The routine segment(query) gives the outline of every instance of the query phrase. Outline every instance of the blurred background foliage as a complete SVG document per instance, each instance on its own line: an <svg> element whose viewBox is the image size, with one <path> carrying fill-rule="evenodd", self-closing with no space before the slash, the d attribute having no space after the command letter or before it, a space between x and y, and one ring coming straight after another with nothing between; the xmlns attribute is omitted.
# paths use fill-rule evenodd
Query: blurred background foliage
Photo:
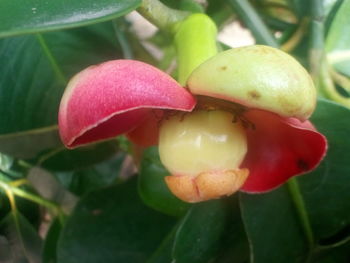
<svg viewBox="0 0 350 263"><path fill-rule="evenodd" d="M305 226L288 187L283 186L269 193L257 195L240 193L228 198L191 205L182 202L171 195L163 180L167 172L160 162L157 147L146 149L137 170L130 156L133 150L132 145L123 137L73 150L66 150L58 138L57 123L58 106L67 81L76 73L90 65L113 59L128 58L146 61L176 77L176 54L171 33L153 28L146 37L139 33L136 24L145 24L146 20L135 20L135 11L145 0L61 0L57 1L31 0L3 0L0 4L0 233L0 262L60 263L89 262L157 263L164 262L190 263L299 262L350 262L350 168L349 161L350 143L348 138L350 131L350 0L201 0L163 0L164 5L187 12L205 12L214 20L220 30L219 41L222 50L241 44L264 44L280 48L294 56L308 69L318 89L319 101L312 120L318 130L326 135L329 141L329 152L322 164L314 171L297 179L307 215L309 229Z"/></svg>

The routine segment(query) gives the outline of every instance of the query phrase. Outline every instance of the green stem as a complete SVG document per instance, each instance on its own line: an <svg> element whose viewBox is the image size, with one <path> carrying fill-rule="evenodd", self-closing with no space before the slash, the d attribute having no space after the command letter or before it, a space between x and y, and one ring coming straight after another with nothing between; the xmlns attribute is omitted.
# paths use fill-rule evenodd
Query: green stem
<svg viewBox="0 0 350 263"><path fill-rule="evenodd" d="M36 34L37 39L40 44L52 67L58 79L61 83L62 85L66 86L67 82L68 82L65 76L59 66L57 62L47 44L44 38L41 34Z"/></svg>
<svg viewBox="0 0 350 263"><path fill-rule="evenodd" d="M23 241L23 234L22 234L18 216L17 211L18 211L16 205L15 198L12 191L8 188L6 188L4 189L6 193L10 203L15 227L18 234L18 237L20 241L20 244L22 252L24 253L26 257L28 257L28 253Z"/></svg>
<svg viewBox="0 0 350 263"><path fill-rule="evenodd" d="M177 31L175 35L175 43L177 52L178 68L179 71L178 76L178 80L181 85L185 85L187 79L194 69L204 62L204 61L218 53L216 38L217 34L217 28L213 21L208 16L198 13L190 16L177 27Z"/></svg>
<svg viewBox="0 0 350 263"><path fill-rule="evenodd" d="M129 42L126 35L127 30L125 30L126 24L125 26L125 22L120 19L117 19L113 20L113 27L118 41L121 47L123 53L123 57L126 59L133 59L133 51Z"/></svg>
<svg viewBox="0 0 350 263"><path fill-rule="evenodd" d="M321 80L320 78L323 65L325 63L324 44L324 13L322 1L316 0L312 0L311 3L311 24L310 22L311 32L310 50L309 57L311 75L313 79L318 90L321 90Z"/></svg>
<svg viewBox="0 0 350 263"><path fill-rule="evenodd" d="M176 10L168 7L159 1L157 0L143 0L141 6L137 10L142 16L159 28L166 31L173 31L175 24L185 19L191 13L184 11Z"/></svg>
<svg viewBox="0 0 350 263"><path fill-rule="evenodd" d="M291 52L300 42L304 36L306 31L307 30L305 30L308 24L309 23L307 19L302 19L304 20L301 20L298 26L298 27L291 37L281 46L281 50L285 51L286 52Z"/></svg>
<svg viewBox="0 0 350 263"><path fill-rule="evenodd" d="M40 197L36 195L11 185L11 184L1 181L0 182L0 188L4 189L6 191L10 191L17 196L18 196L36 203L49 209L55 212L59 215L63 213L60 207L55 203Z"/></svg>
<svg viewBox="0 0 350 263"><path fill-rule="evenodd" d="M319 250L326 250L336 248L341 246L349 242L350 242L350 236L348 236L343 239L339 241L338 241L335 243L328 245L321 245L316 248Z"/></svg>
<svg viewBox="0 0 350 263"><path fill-rule="evenodd" d="M320 89L319 87L319 92L324 96L347 107L350 107L350 98L342 97L344 96L340 95L336 88L335 84L331 76L330 69L329 71L329 66L328 66L325 61L322 66L319 79L320 79L319 83Z"/></svg>
<svg viewBox="0 0 350 263"><path fill-rule="evenodd" d="M267 26L253 7L248 0L230 0L229 2L235 10L237 15L242 19L246 26L250 29L256 40L257 44L263 44L268 45L273 47L277 47L279 46L277 41L271 33Z"/></svg>
<svg viewBox="0 0 350 263"><path fill-rule="evenodd" d="M292 198L295 207L300 221L303 229L305 233L310 249L310 251L314 248L315 244L314 237L309 218L306 209L304 201L297 181L296 178L291 178L287 183L288 189Z"/></svg>
<svg viewBox="0 0 350 263"><path fill-rule="evenodd" d="M350 92L350 79L347 77L339 73L330 66L329 68L329 72L331 76L335 83L339 85L347 91Z"/></svg>

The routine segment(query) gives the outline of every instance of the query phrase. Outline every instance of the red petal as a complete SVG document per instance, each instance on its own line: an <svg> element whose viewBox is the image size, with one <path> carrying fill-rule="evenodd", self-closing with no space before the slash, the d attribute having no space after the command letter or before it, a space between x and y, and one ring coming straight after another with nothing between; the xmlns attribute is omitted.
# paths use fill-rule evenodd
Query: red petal
<svg viewBox="0 0 350 263"><path fill-rule="evenodd" d="M61 138L64 143L67 147L72 147L113 137L130 131L143 121L149 113L149 108L171 109L187 111L191 111L195 105L195 100L193 96L168 75L154 67L139 61L127 60L115 60L106 62L102 64L90 67L77 74L69 83L61 102L59 113L59 126Z"/></svg>
<svg viewBox="0 0 350 263"><path fill-rule="evenodd" d="M244 117L254 124L255 128L247 128L248 148L248 153L241 167L247 167L250 171L249 177L241 190L248 192L263 192L271 190L282 184L292 177L309 171L315 168L323 158L327 149L327 140L322 134L318 133L309 121L301 122L294 118L283 118L275 114L268 112L254 109L245 113Z"/></svg>
<svg viewBox="0 0 350 263"><path fill-rule="evenodd" d="M140 125L127 134L128 139L140 146L144 147L148 147L159 144L158 143L159 131L160 122L163 116L163 111L159 110L153 110Z"/></svg>

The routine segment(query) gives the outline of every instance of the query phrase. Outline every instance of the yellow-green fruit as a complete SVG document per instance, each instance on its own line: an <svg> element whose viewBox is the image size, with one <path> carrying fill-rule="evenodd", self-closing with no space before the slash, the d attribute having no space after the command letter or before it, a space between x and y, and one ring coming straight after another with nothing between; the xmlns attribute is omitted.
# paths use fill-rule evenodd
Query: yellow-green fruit
<svg viewBox="0 0 350 263"><path fill-rule="evenodd" d="M303 120L308 119L314 110L316 103L316 90L310 77L306 70L292 57L286 53L275 48L259 45L231 49L220 53L206 61L194 70L187 81L187 85L191 92L195 94L210 96L235 102L249 107L262 109L274 112L285 117L293 117Z"/></svg>
<svg viewBox="0 0 350 263"><path fill-rule="evenodd" d="M159 149L161 161L168 170L174 175L186 175L195 176L202 172L236 169L241 163L247 151L247 143L245 133L239 122L232 123L233 116L231 113L220 111L196 111L196 112L184 115L181 121L181 115L164 121L161 126L159 141Z"/></svg>
<svg viewBox="0 0 350 263"><path fill-rule="evenodd" d="M182 116L175 116L163 122L160 129L159 146L160 157L162 162L172 175L165 178L167 184L171 191L179 198L187 202L198 202L216 198L236 192L244 183L249 173L248 169L241 169L239 168L247 152L247 141L244 129L239 122L232 123L233 117L231 113L220 111L196 111Z"/></svg>

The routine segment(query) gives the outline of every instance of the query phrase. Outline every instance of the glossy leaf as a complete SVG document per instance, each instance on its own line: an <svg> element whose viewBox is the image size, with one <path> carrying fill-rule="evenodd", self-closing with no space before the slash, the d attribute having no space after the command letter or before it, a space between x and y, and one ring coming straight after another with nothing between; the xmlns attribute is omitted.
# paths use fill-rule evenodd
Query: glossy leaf
<svg viewBox="0 0 350 263"><path fill-rule="evenodd" d="M71 215L66 224L61 235L58 245L57 254L59 263L102 262L144 263L146 260L172 227L174 223L173 219L153 211L145 206L138 197L136 189L136 182L134 179L125 183L93 192L84 196L79 203Z"/></svg>
<svg viewBox="0 0 350 263"><path fill-rule="evenodd" d="M305 235L302 230L293 202L286 186L282 186L276 190L266 194L253 195L241 194L240 199L243 219L250 243L251 255L251 260L254 259L254 263L278 263L282 262L287 263L292 263L305 262L307 257L308 249Z"/></svg>
<svg viewBox="0 0 350 263"><path fill-rule="evenodd" d="M89 0L85 1L73 0L63 0L52 2L45 1L27 0L23 2L19 0L13 0L9 1L0 1L0 9L2 12L2 17L0 27L0 37L17 35L27 33L33 33L52 30L75 27L96 23L112 19L123 15L135 9L142 2L139 0L105 0L97 1Z"/></svg>
<svg viewBox="0 0 350 263"><path fill-rule="evenodd" d="M8 245L8 249L10 250L10 262L22 262L35 263L40 262L40 258L42 245L42 241L33 226L28 222L26 218L17 211L10 213L0 221L0 233L6 237Z"/></svg>
<svg viewBox="0 0 350 263"><path fill-rule="evenodd" d="M54 175L66 189L79 196L81 196L85 194L108 186L115 182L131 175L128 173L130 168L127 163L127 159L124 154L117 154L117 155L91 167L87 167L84 169L79 169L74 171L68 172L59 172L54 173Z"/></svg>
<svg viewBox="0 0 350 263"><path fill-rule="evenodd" d="M250 253L248 239L244 227L243 223L240 209L239 204L239 194L234 195L227 199L229 207L229 219L225 231L218 255L214 262L217 263L244 263L248 262Z"/></svg>
<svg viewBox="0 0 350 263"><path fill-rule="evenodd" d="M347 153L350 152L350 143L348 136L350 132L350 128L348 120L350 119L350 110L335 103L320 99L316 111L312 117L312 121L320 131L328 138L329 144L329 149L325 159L319 168L310 174L299 177L300 184L313 228L314 233L317 239L329 238L337 233L350 224L350 203L346 200L350 200L350 193L349 189L350 183L349 179L350 169Z"/></svg>
<svg viewBox="0 0 350 263"><path fill-rule="evenodd" d="M350 144L348 140L350 128L346 121L350 118L350 110L339 105L325 100L320 100L312 119L316 127L327 137L329 144L329 150L325 159L316 170L308 174L300 176L297 180L305 205L306 213L310 221L315 242L321 244L326 241L328 245L339 242L348 236L343 233L350 224L350 205L347 201L350 197L348 175L350 171L347 156L341 153L350 152ZM310 254L315 256L316 250L310 250L306 240L307 235L304 231L291 195L286 186L282 186L276 190L262 195L241 195L241 203L243 218L251 245L254 262L303 262Z"/></svg>
<svg viewBox="0 0 350 263"><path fill-rule="evenodd" d="M348 242L340 246L329 249L324 249L319 252L313 259L311 262L316 263L348 263L350 259L349 248L350 250L350 242Z"/></svg>
<svg viewBox="0 0 350 263"><path fill-rule="evenodd" d="M330 26L326 41L326 49L329 62L340 72L350 77L350 34L348 33L348 29L350 25L350 15L349 17L350 9L350 1L342 1L342 3L334 17L333 21Z"/></svg>
<svg viewBox="0 0 350 263"><path fill-rule="evenodd" d="M56 252L57 248L57 244L62 227L62 225L56 217L52 222L45 238L45 242L43 247L42 258L42 262L45 263L56 263L57 261L57 257Z"/></svg>
<svg viewBox="0 0 350 263"><path fill-rule="evenodd" d="M2 117L0 121L0 134L6 134L45 127L56 123L55 113L63 89L62 84L55 76L48 59L44 54L39 42L34 35L25 37L21 37L5 39L0 41L0 49L3 51L0 53L1 63L0 71L1 83L0 89L2 95L0 99L0 112Z"/></svg>
<svg viewBox="0 0 350 263"><path fill-rule="evenodd" d="M207 202L199 203L193 206L188 212L184 218L182 223L179 227L176 234L173 250L173 258L178 263L186 263L190 262L193 263L208 262L216 257L222 242L224 232L225 233L228 222L229 214L227 203L223 200L213 200Z"/></svg>
<svg viewBox="0 0 350 263"><path fill-rule="evenodd" d="M177 228L174 228L164 239L160 244L158 248L156 249L152 255L146 262L147 263L158 263L171 262L173 261L172 252L174 242L175 238L175 235Z"/></svg>
<svg viewBox="0 0 350 263"><path fill-rule="evenodd" d="M44 34L11 38L0 40L0 90L1 94L0 101L0 140L1 144L0 149L15 156L24 158L33 157L40 151L62 145L59 141L55 128L43 128L57 124L57 114L59 102L68 78L84 67L118 55L119 46L115 42L113 28L109 22L84 28Z"/></svg>
<svg viewBox="0 0 350 263"><path fill-rule="evenodd" d="M146 204L155 209L161 212L171 215L181 215L186 212L190 205L180 200L173 195L168 188L163 177L171 175L168 172L161 163L159 157L158 148L152 147L145 151L141 166L138 182L139 186L139 193L142 199Z"/></svg>

